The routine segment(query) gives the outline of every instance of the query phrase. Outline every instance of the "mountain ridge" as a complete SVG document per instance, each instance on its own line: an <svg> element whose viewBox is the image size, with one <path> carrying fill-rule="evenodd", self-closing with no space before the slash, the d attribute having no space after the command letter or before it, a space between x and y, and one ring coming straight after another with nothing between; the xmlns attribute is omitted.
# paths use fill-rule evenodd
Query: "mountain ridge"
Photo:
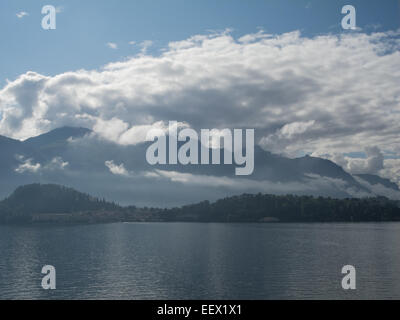
<svg viewBox="0 0 400 320"><path fill-rule="evenodd" d="M380 195L393 197L391 191L395 193L394 198L400 198L399 186L387 179L375 175L363 176L352 175L334 162L322 158L306 156L292 159L266 151L256 144L254 152L255 167L253 175L244 177L234 176L235 165L161 165L151 166L146 162L145 155L149 143L142 143L124 146L90 135L91 130L83 127L71 127L65 126L22 141L0 136L0 146L3 150L0 154L0 197L7 195L12 191L11 187L38 182L43 183L60 183L82 188L87 192L110 198L127 204L132 200L143 205L170 206L195 202L205 198L215 200L222 197L236 194L239 189L243 192L264 192L280 194L289 193L303 195L328 196L340 198ZM186 175L178 179L172 177L177 174ZM232 183L226 184L226 178L232 179ZM373 188L381 183L384 188ZM224 187L217 187L220 180ZM157 171L165 174L164 179ZM153 182L148 177L155 177ZM218 182L214 188L214 181Z"/></svg>
<svg viewBox="0 0 400 320"><path fill-rule="evenodd" d="M8 197L0 202L0 223L7 224L58 223L99 223L122 222L262 222L341 222L368 221L400 221L400 201L393 201L383 197L360 199L337 199L307 196L295 196L291 195L279 196L267 194L245 194L220 199L214 202L206 201L184 206L169 209L147 208L138 208L134 206L122 207L112 202L96 198L68 187L52 184L32 184L19 187Z"/></svg>
<svg viewBox="0 0 400 320"><path fill-rule="evenodd" d="M23 144L37 146L41 146L48 143L61 142L67 141L70 138L78 138L83 136L92 132L90 129L82 127L63 126L49 131L44 133L37 136L31 137L22 141Z"/></svg>

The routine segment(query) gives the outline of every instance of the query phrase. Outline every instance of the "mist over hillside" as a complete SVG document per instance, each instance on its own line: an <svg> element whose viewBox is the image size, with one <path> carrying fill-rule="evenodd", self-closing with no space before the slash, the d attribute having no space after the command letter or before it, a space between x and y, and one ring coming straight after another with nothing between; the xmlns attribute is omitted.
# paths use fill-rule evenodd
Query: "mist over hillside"
<svg viewBox="0 0 400 320"><path fill-rule="evenodd" d="M213 200L243 193L266 193L280 195L286 194L328 196L337 198L383 196L393 199L400 199L398 185L377 175L352 175L330 160L308 156L297 158L289 158L266 151L259 146L255 146L255 156L254 173L249 176L235 176L235 165L149 165L146 161L145 154L150 143L144 142L133 145L122 145L103 139L88 129L75 127L62 127L36 137L21 141L0 136L0 145L2 152L0 156L0 196L4 198L20 185L35 183L45 183L67 185L102 198L106 198L126 205L134 203L139 206L170 207L193 203L204 200Z"/></svg>

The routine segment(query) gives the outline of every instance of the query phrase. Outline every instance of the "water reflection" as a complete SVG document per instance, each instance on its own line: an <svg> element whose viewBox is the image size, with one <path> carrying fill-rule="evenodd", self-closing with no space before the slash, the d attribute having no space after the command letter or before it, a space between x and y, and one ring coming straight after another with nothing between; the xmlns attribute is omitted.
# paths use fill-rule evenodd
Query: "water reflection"
<svg viewBox="0 0 400 320"><path fill-rule="evenodd" d="M400 298L400 246L400 223L368 224L216 224L164 223L123 223L117 224L82 226L0 227L0 299L40 299L44 298L67 299L287 299ZM357 269L357 291L346 292L341 289L341 266L352 263ZM46 291L41 288L41 267L47 264L55 265L57 272L57 291Z"/></svg>

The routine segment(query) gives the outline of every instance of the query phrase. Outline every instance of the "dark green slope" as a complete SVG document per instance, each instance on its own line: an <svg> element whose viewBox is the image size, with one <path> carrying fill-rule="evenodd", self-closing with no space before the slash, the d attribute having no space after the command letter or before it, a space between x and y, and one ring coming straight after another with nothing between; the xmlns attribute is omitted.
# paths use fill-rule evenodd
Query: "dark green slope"
<svg viewBox="0 0 400 320"><path fill-rule="evenodd" d="M94 212L107 211L120 211L122 208L116 204L95 198L87 194L79 192L73 189L58 185L48 184L31 184L19 187L7 198L0 202L0 221L30 221L34 215L47 214L65 214L78 213L90 211Z"/></svg>
<svg viewBox="0 0 400 320"><path fill-rule="evenodd" d="M212 203L205 201L199 203L171 209L159 209L128 207L122 207L114 203L108 202L60 185L44 184L32 184L17 188L9 197L0 202L0 223L16 223L49 222L55 223L72 222L87 223L127 221L156 221L175 222L179 221L202 222L333 222L400 221L400 209L399 202L388 199L384 197L339 199L307 196L256 194L246 194L225 198Z"/></svg>

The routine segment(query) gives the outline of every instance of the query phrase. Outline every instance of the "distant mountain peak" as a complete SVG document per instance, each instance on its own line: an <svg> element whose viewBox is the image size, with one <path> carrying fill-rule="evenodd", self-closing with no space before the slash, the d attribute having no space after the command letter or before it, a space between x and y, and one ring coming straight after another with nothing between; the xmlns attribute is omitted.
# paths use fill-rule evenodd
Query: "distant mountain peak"
<svg viewBox="0 0 400 320"><path fill-rule="evenodd" d="M44 144L59 142L66 141L70 138L79 138L84 136L92 132L90 129L82 127L75 127L66 126L54 129L48 132L35 137L32 137L22 142L25 144L31 145L36 147L40 146Z"/></svg>
<svg viewBox="0 0 400 320"><path fill-rule="evenodd" d="M56 128L40 135L26 139L24 142L30 140L36 139L42 137L48 136L57 137L67 137L82 136L82 135L90 133L92 131L89 129L84 127L64 126L62 127Z"/></svg>
<svg viewBox="0 0 400 320"><path fill-rule="evenodd" d="M0 143L3 144L18 144L22 142L19 140L14 139L4 136L0 135Z"/></svg>

